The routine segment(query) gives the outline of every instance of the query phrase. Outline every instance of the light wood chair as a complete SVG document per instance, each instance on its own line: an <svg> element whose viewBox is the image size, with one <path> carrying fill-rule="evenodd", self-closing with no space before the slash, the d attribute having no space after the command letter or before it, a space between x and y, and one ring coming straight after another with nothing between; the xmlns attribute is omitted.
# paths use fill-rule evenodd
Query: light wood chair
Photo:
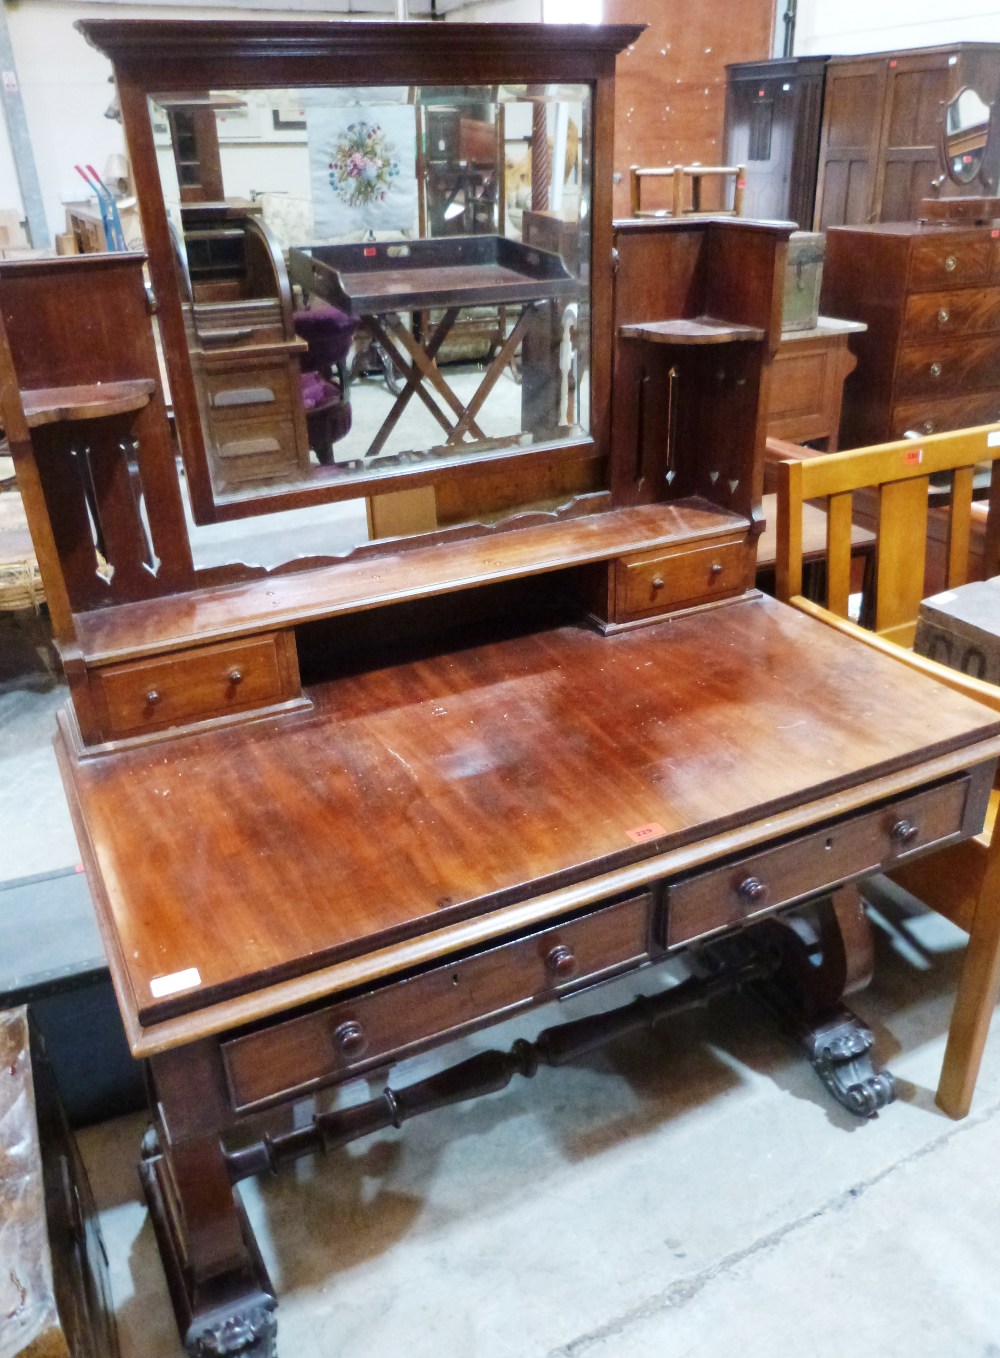
<svg viewBox="0 0 1000 1358"><path fill-rule="evenodd" d="M990 460L994 463L983 553L984 574L998 573L1000 521L1000 426L994 425L803 460L791 460L777 464L776 586L778 597L838 630L1000 711L1000 689L911 653L924 578L930 476L950 473L952 484L947 537L947 588L955 588L968 580L974 466ZM1000 787L994 787L984 831L973 839L946 849L891 874L893 881L968 932L969 940L961 971L937 1094L938 1105L953 1118L963 1118L969 1110L1000 982L1000 830L995 832ZM859 490L878 494L877 559L872 632L849 621L852 497ZM827 607L802 599L803 506L819 499L827 502ZM998 446L988 446L992 434Z"/></svg>
<svg viewBox="0 0 1000 1358"><path fill-rule="evenodd" d="M630 166L630 204L632 217L681 216L685 215L742 216L745 185L745 166L729 166L675 165L666 167ZM671 180L671 207L658 209L641 208L642 179L667 178ZM733 180L732 205L706 209L703 204L703 188L706 180ZM729 185L724 183L722 192L727 195Z"/></svg>

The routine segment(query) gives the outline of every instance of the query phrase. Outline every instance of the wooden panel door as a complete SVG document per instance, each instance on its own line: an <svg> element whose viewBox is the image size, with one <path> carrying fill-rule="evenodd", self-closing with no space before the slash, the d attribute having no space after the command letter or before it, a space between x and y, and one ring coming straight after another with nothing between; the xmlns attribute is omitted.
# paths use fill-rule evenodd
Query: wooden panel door
<svg viewBox="0 0 1000 1358"><path fill-rule="evenodd" d="M887 72L885 57L854 60L832 60L827 69L823 123L820 146L819 180L814 229L825 230L828 226L865 223L873 219L882 118Z"/></svg>
<svg viewBox="0 0 1000 1358"><path fill-rule="evenodd" d="M940 145L942 108L950 96L953 80L955 57L947 52L937 51L891 58L887 61L880 176L877 183L874 221L908 221L918 218L921 200L933 194L932 182L942 173Z"/></svg>

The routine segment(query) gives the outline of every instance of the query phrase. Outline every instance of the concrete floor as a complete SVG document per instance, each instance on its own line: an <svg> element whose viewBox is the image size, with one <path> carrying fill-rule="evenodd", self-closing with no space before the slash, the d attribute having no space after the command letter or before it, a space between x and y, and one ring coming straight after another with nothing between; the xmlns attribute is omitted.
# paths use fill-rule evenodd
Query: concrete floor
<svg viewBox="0 0 1000 1358"><path fill-rule="evenodd" d="M933 1099L963 940L946 922L886 897L877 918L878 962L875 982L854 1004L876 1033L878 1051L897 1076L900 1100L876 1120L861 1125L831 1103L799 1053L745 997L733 996L663 1027L652 1037L617 1042L586 1061L513 1084L506 1092L436 1113L244 1188L244 1197L280 1297L278 1353L283 1358L630 1358L662 1352L673 1358L764 1358L776 1354L839 1358L1000 1358L1000 1296L995 1279L1000 1220L1000 1038L990 1043L971 1117L956 1125L934 1108ZM32 638L0 618L0 878L44 871L75 861L75 851L48 743L60 687L38 667ZM100 1209L124 1358L175 1358L180 1352L150 1225L138 1194L134 1167L144 1119L132 1117L85 1130L80 1139ZM486 1046L507 1047L515 1037L657 988L657 974L648 973L457 1044L442 1058L419 1058L392 1073L399 1086Z"/></svg>

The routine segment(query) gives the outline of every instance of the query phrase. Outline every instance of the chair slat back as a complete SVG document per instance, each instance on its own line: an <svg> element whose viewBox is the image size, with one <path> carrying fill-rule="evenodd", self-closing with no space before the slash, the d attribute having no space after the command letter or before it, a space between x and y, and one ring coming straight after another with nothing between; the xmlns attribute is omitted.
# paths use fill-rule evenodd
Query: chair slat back
<svg viewBox="0 0 1000 1358"><path fill-rule="evenodd" d="M807 501L827 501L827 610L846 618L850 592L852 504L855 491L874 491L877 498L877 559L874 631L905 646L911 644L923 591L928 525L928 499L931 475L950 474L951 482L948 529L946 579L950 589L968 580L974 469L981 462L994 463L983 566L987 575L998 572L1000 477L995 465L1000 458L1000 424L931 436L918 442L907 440L803 460L790 460L778 464L776 584L778 597L787 600L802 593L802 508Z"/></svg>

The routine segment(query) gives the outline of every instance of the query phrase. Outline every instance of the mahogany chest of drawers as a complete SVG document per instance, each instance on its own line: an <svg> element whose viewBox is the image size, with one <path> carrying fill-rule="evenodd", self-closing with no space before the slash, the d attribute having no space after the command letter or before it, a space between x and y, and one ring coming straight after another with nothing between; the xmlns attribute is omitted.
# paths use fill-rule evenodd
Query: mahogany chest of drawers
<svg viewBox="0 0 1000 1358"><path fill-rule="evenodd" d="M898 439L911 432L923 435L991 422L1000 418L1000 221L978 227L916 222L831 228L828 232L822 299L824 313L866 322L867 333L857 337L858 366L845 385L840 444L846 448Z"/></svg>

